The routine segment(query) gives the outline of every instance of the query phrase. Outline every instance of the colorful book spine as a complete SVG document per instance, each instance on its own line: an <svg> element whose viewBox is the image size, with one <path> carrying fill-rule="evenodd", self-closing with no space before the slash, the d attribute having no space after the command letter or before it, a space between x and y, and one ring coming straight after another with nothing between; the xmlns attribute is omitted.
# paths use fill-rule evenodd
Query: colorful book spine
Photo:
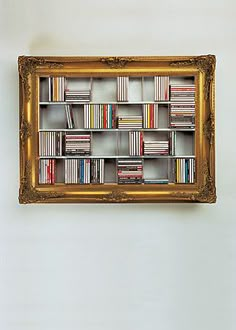
<svg viewBox="0 0 236 330"><path fill-rule="evenodd" d="M58 102L64 102L65 98L64 96L65 92L65 78L63 77L50 77L49 82L49 101Z"/></svg>
<svg viewBox="0 0 236 330"><path fill-rule="evenodd" d="M115 104L85 104L84 107L84 128L95 128L101 129L109 128L107 129L115 128L116 116L116 108Z"/></svg>
<svg viewBox="0 0 236 330"><path fill-rule="evenodd" d="M175 181L177 183L194 183L195 181L195 159L193 158L187 158L189 159L183 158L178 158L174 161L176 162Z"/></svg>
<svg viewBox="0 0 236 330"><path fill-rule="evenodd" d="M39 159L39 184L55 184L56 178L56 160L54 159Z"/></svg>
<svg viewBox="0 0 236 330"><path fill-rule="evenodd" d="M167 76L156 76L154 77L155 93L155 101L169 101L169 77Z"/></svg>
<svg viewBox="0 0 236 330"><path fill-rule="evenodd" d="M158 104L144 104L143 107L143 128L158 128Z"/></svg>

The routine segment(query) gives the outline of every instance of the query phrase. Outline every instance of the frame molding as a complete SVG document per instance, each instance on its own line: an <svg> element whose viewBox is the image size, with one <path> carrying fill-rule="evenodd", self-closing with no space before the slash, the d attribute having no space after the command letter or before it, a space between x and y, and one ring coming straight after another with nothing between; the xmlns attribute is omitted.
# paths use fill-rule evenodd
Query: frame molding
<svg viewBox="0 0 236 330"><path fill-rule="evenodd" d="M214 55L200 55L202 56L144 57L135 56L131 57L56 57L18 56L20 108L19 138L20 144L20 179L19 200L20 204L37 203L121 203L191 202L216 203L215 172L215 76L216 59ZM77 76L82 72L87 75L99 74L101 76L112 76L121 74L138 75L171 74L190 74L196 76L199 82L199 101L197 105L198 111L196 122L198 126L198 133L196 128L197 149L196 158L198 163L197 168L197 182L193 185L173 185L169 187L148 187L133 185L111 185L83 187L49 186L44 187L36 185L36 170L35 172L37 131L35 120L38 98L37 82L40 75L69 75L73 72L74 76L77 70Z"/></svg>

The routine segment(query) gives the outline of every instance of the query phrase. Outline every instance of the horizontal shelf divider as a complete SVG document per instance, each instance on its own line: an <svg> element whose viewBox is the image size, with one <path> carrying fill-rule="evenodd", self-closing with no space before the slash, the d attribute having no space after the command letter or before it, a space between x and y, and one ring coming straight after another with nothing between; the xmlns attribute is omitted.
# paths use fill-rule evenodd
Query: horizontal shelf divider
<svg viewBox="0 0 236 330"><path fill-rule="evenodd" d="M128 105L139 105L146 104L170 104L174 102L175 101L133 101L123 102L119 101L97 102L90 102L68 101L49 102L42 102L44 101L38 103L41 105L67 105L73 104L79 105L88 104L109 104ZM188 103L187 101L181 101L181 103L187 102Z"/></svg>
<svg viewBox="0 0 236 330"><path fill-rule="evenodd" d="M170 158L168 159L185 158L195 158L195 156L193 155L187 155L175 156L167 155L169 156L163 155L165 156L155 155L135 156L131 156L123 155L125 156L119 155L113 156L105 155L107 156L101 155L96 155L92 156L85 155L87 156L78 155L72 156L74 155L68 155L66 156L39 156L40 159L71 159L69 158L82 159L102 158L107 159L143 159L141 158L147 159L151 159L158 158L163 159Z"/></svg>
<svg viewBox="0 0 236 330"><path fill-rule="evenodd" d="M40 132L46 131L44 132L53 131L72 132L77 132L90 131L97 132L102 131L100 132L111 131L115 131L113 132L120 131L158 131L162 132L169 131L178 131L182 132L187 131L195 131L195 128L176 128L178 129L172 128L154 128L156 129L150 128L135 128L131 129L119 128L114 129L102 128L85 128L81 129L39 129L39 133Z"/></svg>

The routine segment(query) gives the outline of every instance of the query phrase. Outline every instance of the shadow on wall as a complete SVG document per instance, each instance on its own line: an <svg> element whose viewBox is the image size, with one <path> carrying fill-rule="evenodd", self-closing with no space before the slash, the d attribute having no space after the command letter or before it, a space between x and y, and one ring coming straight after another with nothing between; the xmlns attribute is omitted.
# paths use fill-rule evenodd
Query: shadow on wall
<svg viewBox="0 0 236 330"><path fill-rule="evenodd" d="M61 56L66 55L74 55L78 54L83 55L81 51L86 49L86 45L77 42L73 42L68 40L63 40L63 38L58 38L51 35L46 34L42 34L33 38L28 47L30 56L31 55L44 56L50 56L57 55Z"/></svg>

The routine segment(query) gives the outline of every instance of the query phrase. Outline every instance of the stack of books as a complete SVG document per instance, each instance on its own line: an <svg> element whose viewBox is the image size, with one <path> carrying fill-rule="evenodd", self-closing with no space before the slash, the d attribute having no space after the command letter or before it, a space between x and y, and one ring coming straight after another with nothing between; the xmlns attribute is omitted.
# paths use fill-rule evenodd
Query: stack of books
<svg viewBox="0 0 236 330"><path fill-rule="evenodd" d="M62 132L58 132L48 131L49 132L44 131L43 132L39 132L39 156L62 156L63 134Z"/></svg>
<svg viewBox="0 0 236 330"><path fill-rule="evenodd" d="M138 156L143 155L143 132L137 131L133 131L129 132L129 155L132 156Z"/></svg>
<svg viewBox="0 0 236 330"><path fill-rule="evenodd" d="M155 101L169 101L169 77L167 76L156 76L154 77L155 95Z"/></svg>
<svg viewBox="0 0 236 330"><path fill-rule="evenodd" d="M90 141L91 139L90 134L83 134L85 135L77 134L66 134L65 137L65 151L67 155L90 155Z"/></svg>
<svg viewBox="0 0 236 330"><path fill-rule="evenodd" d="M104 159L91 159L91 183L98 184L100 184L104 183Z"/></svg>
<svg viewBox="0 0 236 330"><path fill-rule="evenodd" d="M116 105L114 104L85 104L84 107L84 128L115 128L116 124L115 122L116 114Z"/></svg>
<svg viewBox="0 0 236 330"><path fill-rule="evenodd" d="M138 115L120 115L122 116L118 116L118 128L125 128L129 129L142 128L142 116Z"/></svg>
<svg viewBox="0 0 236 330"><path fill-rule="evenodd" d="M65 101L68 102L90 102L91 98L91 90L70 90L66 89L65 92Z"/></svg>
<svg viewBox="0 0 236 330"><path fill-rule="evenodd" d="M176 183L194 183L195 181L195 159L192 158L188 159L182 158L178 158L174 161L176 161Z"/></svg>
<svg viewBox="0 0 236 330"><path fill-rule="evenodd" d="M64 101L65 82L65 78L63 77L49 77L48 81L49 87L49 101L57 102L60 101Z"/></svg>
<svg viewBox="0 0 236 330"><path fill-rule="evenodd" d="M169 153L169 142L168 140L166 141L144 141L144 155L168 155Z"/></svg>
<svg viewBox="0 0 236 330"><path fill-rule="evenodd" d="M135 160L120 160L119 158L117 166L118 174L118 183L121 184L138 184L143 182L143 167L142 160L137 159Z"/></svg>
<svg viewBox="0 0 236 330"><path fill-rule="evenodd" d="M53 184L55 183L56 163L55 159L40 159L39 162L39 184Z"/></svg>
<svg viewBox="0 0 236 330"><path fill-rule="evenodd" d="M129 83L129 77L117 77L117 101L128 101L128 97Z"/></svg>
<svg viewBox="0 0 236 330"><path fill-rule="evenodd" d="M195 125L195 87L194 83L189 85L171 85L170 89L171 93L170 117L170 127L189 127L193 128Z"/></svg>
<svg viewBox="0 0 236 330"><path fill-rule="evenodd" d="M68 184L86 184L90 183L90 159L65 159L65 183Z"/></svg>
<svg viewBox="0 0 236 330"><path fill-rule="evenodd" d="M143 128L158 128L158 104L144 104L143 107Z"/></svg>

